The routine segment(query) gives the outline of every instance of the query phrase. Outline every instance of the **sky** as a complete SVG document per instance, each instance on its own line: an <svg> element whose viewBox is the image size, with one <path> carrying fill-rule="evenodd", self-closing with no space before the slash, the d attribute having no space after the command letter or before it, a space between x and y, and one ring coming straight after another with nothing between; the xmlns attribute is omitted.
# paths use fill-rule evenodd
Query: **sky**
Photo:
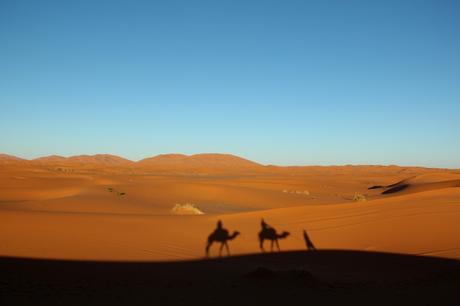
<svg viewBox="0 0 460 306"><path fill-rule="evenodd" d="M116 0L42 1L0 0L0 152L30 158L53 154L64 155L108 153L136 160L163 153L231 153L265 164L292 165L389 164L460 168L460 1L451 0L326 1L262 0L156 1Z"/></svg>

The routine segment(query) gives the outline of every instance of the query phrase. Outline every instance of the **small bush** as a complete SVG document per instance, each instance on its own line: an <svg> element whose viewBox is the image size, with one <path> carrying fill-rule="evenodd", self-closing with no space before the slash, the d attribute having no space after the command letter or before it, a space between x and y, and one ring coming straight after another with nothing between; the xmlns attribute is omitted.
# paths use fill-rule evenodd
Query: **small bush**
<svg viewBox="0 0 460 306"><path fill-rule="evenodd" d="M284 193L286 193L295 194L309 196L310 194L309 190L289 190L285 189L281 191Z"/></svg>
<svg viewBox="0 0 460 306"><path fill-rule="evenodd" d="M195 205L190 203L186 203L184 204L175 204L171 211L173 214L178 215L200 215L205 214L199 208L195 207Z"/></svg>
<svg viewBox="0 0 460 306"><path fill-rule="evenodd" d="M366 197L365 196L361 194L356 192L353 197L353 201L367 201Z"/></svg>

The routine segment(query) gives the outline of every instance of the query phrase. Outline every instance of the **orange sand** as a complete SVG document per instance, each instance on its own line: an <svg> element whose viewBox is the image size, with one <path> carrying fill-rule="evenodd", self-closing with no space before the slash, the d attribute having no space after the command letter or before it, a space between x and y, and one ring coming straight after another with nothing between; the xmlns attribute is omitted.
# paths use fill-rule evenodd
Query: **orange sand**
<svg viewBox="0 0 460 306"><path fill-rule="evenodd" d="M279 231L289 230L291 236L279 242L282 250L305 249L301 230L306 229L318 249L351 249L429 255L460 259L460 171L409 167L381 166L283 167L264 166L229 155L206 155L187 157L182 155L168 155L144 160L136 163L112 155L82 156L71 158L53 157L30 161L0 155L0 256L11 256L69 259L136 260L171 260L203 257L206 237L213 230L218 219L222 219L226 228L240 231L242 235L228 243L233 254L259 252L257 237L262 217ZM191 203L206 214L188 216L174 215L171 210L174 205ZM402 184L406 187L387 194L381 193ZM356 193L364 195L368 201L353 201ZM212 255L216 255L218 246L211 248ZM368 190L375 184L384 187Z"/></svg>

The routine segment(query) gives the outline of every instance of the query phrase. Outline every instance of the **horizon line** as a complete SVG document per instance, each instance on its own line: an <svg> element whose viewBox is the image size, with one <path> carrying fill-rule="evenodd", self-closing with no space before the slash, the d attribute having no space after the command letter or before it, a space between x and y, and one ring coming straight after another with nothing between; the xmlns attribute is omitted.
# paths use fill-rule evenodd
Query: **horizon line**
<svg viewBox="0 0 460 306"><path fill-rule="evenodd" d="M4 155L27 161L36 161L37 159L49 157L60 157L66 159L76 157L111 156L121 158L129 162L136 163L140 162L146 159L170 155L181 155L185 157L190 157L200 155L225 155L234 157L248 161L264 167L335 167L362 167L366 166L385 167L415 168L443 169L450 170L460 170L460 168L450 167L438 167L418 165L404 165L391 163L373 164L363 164L359 163L355 164L351 163L335 164L295 164L283 165L270 163L264 164L242 156L230 153L205 152L192 154L176 153L162 153L146 157L136 160L131 159L121 155L109 153L82 154L68 155L53 154L45 155L41 155L37 157L30 158L22 157L19 155L0 152L0 156Z"/></svg>

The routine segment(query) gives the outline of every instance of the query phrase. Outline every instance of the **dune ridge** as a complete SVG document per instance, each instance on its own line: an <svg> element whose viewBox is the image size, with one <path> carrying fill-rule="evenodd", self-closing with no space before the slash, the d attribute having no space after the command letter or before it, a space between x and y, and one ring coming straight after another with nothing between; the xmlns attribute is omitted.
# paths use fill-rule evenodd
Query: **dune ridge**
<svg viewBox="0 0 460 306"><path fill-rule="evenodd" d="M0 164L5 164L19 162L27 162L27 160L11 155L5 154L0 154Z"/></svg>
<svg viewBox="0 0 460 306"><path fill-rule="evenodd" d="M456 187L460 187L460 173L430 173L428 174L423 174L411 177L386 186L373 186L367 189L383 189L382 194L386 195L395 193L402 194L420 192L445 188Z"/></svg>
<svg viewBox="0 0 460 306"><path fill-rule="evenodd" d="M247 168L252 170L257 169L267 171L285 171L294 174L302 173L304 170L311 171L322 171L327 168L332 172L340 173L349 169L369 171L370 170L378 172L382 169L397 169L408 174L413 173L417 173L424 170L431 171L435 169L439 171L456 171L460 174L460 169L430 168L426 167L389 165L332 165L328 166L306 165L291 166L265 165L231 154L217 153L202 153L190 155L180 154L161 154L154 156L145 158L138 161L133 161L126 158L111 154L78 155L66 157L58 155L54 155L44 156L32 159L26 159L7 154L0 154L0 163L20 162L33 165L61 164L92 165L99 165L107 167L116 166L138 166L139 168L160 166L165 167L191 167L197 169L201 167L219 167L227 170L231 167Z"/></svg>

